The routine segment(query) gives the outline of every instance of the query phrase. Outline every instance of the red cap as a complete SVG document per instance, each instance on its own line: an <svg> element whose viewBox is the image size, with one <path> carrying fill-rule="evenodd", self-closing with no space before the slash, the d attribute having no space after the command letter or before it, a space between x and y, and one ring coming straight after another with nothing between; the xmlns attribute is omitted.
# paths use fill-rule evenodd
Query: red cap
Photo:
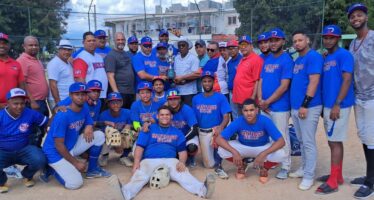
<svg viewBox="0 0 374 200"><path fill-rule="evenodd" d="M227 47L238 47L238 41L234 40L231 40L227 42Z"/></svg>

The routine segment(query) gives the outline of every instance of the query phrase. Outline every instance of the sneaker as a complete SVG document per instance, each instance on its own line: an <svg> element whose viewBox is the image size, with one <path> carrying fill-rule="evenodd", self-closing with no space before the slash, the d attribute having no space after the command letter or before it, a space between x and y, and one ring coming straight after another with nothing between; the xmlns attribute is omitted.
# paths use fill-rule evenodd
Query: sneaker
<svg viewBox="0 0 374 200"><path fill-rule="evenodd" d="M48 183L49 181L48 175L46 173L42 172L41 172L39 176L39 180L44 183Z"/></svg>
<svg viewBox="0 0 374 200"><path fill-rule="evenodd" d="M35 182L31 179L24 178L23 181L23 182L25 186L31 188L29 187L33 187L35 184Z"/></svg>
<svg viewBox="0 0 374 200"><path fill-rule="evenodd" d="M289 171L285 169L281 169L276 176L276 178L281 179L283 180L288 178L288 175Z"/></svg>
<svg viewBox="0 0 374 200"><path fill-rule="evenodd" d="M374 190L370 188L365 185L362 185L354 194L353 196L357 199L365 199L373 195L374 194Z"/></svg>
<svg viewBox="0 0 374 200"><path fill-rule="evenodd" d="M304 172L303 168L300 168L295 171L290 173L289 172L289 177L294 178L302 178L304 174Z"/></svg>
<svg viewBox="0 0 374 200"><path fill-rule="evenodd" d="M103 167L107 166L109 157L109 155L101 155L98 160L99 165L102 167Z"/></svg>
<svg viewBox="0 0 374 200"><path fill-rule="evenodd" d="M9 187L5 185L1 186L0 187L0 193L7 193L9 191Z"/></svg>
<svg viewBox="0 0 374 200"><path fill-rule="evenodd" d="M364 185L366 178L366 176L361 176L363 177L358 177L353 179L350 183L351 185L355 185L360 186Z"/></svg>
<svg viewBox="0 0 374 200"><path fill-rule="evenodd" d="M112 174L103 169L98 167L97 169L91 171L87 171L86 176L87 179L93 178L104 177L110 177Z"/></svg>
<svg viewBox="0 0 374 200"><path fill-rule="evenodd" d="M314 185L314 181L313 179L309 179L303 178L301 182L298 187L299 189L304 191L308 190Z"/></svg>
<svg viewBox="0 0 374 200"><path fill-rule="evenodd" d="M121 157L119 161L121 164L126 166L127 167L132 167L133 166L133 162L127 157Z"/></svg>
<svg viewBox="0 0 374 200"><path fill-rule="evenodd" d="M219 178L224 179L228 179L229 177L227 173L221 168L216 168L215 171L215 173Z"/></svg>
<svg viewBox="0 0 374 200"><path fill-rule="evenodd" d="M212 196L215 190L215 176L213 174L209 173L206 177L205 182L204 180L204 185L206 189L206 193L204 197L207 199L210 199Z"/></svg>
<svg viewBox="0 0 374 200"><path fill-rule="evenodd" d="M14 165L11 166L7 168L4 168L3 170L6 174L8 178L11 178L22 179L23 177L20 170Z"/></svg>

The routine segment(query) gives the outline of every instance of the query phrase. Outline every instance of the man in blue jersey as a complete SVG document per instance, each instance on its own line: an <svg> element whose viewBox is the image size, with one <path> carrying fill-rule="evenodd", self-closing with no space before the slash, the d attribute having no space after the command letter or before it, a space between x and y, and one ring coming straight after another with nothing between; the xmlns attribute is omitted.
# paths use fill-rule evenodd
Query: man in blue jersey
<svg viewBox="0 0 374 200"><path fill-rule="evenodd" d="M241 179L245 178L245 174L246 164L243 160L243 158L255 158L254 163L254 167L260 169L260 181L264 183L267 181L267 169L264 165L264 161L281 162L287 157L282 147L286 144L281 134L272 121L267 117L258 113L259 111L258 107L253 99L248 99L243 102L243 106L242 110L243 116L241 116L235 120L217 136L216 141L217 145L219 145L218 153L221 157L233 162L237 167L236 178ZM238 140L229 141L230 138L238 132Z"/></svg>
<svg viewBox="0 0 374 200"><path fill-rule="evenodd" d="M159 32L159 42L161 43L165 43L167 48L172 47L173 51L173 55L176 56L178 54L178 50L173 44L169 44L169 34L168 30L162 29ZM156 55L157 51L157 47L156 47L152 49L152 54L155 55Z"/></svg>
<svg viewBox="0 0 374 200"><path fill-rule="evenodd" d="M227 43L227 47L229 51L229 54L231 58L228 62L227 64L228 78L228 86L230 98L230 104L232 111L232 120L237 118L239 114L238 113L238 106L232 101L234 80L236 75L236 70L243 56L239 52L239 46L238 41L234 40L232 40Z"/></svg>
<svg viewBox="0 0 374 200"><path fill-rule="evenodd" d="M347 138L349 120L350 112L355 100L353 88L353 76L354 60L352 54L348 51L338 46L338 43L341 37L341 30L339 26L333 25L329 25L324 27L322 35L323 37L323 44L328 52L324 61L322 84L322 90L323 114L325 131L327 135L329 145L331 152L331 162L330 175L319 178L320 180L327 181L319 186L315 193L327 194L338 191L338 185L343 183L344 181L342 173L343 157L344 152L343 147L343 143Z"/></svg>
<svg viewBox="0 0 374 200"><path fill-rule="evenodd" d="M159 71L159 75L167 76L167 73L170 65L167 60L168 49L167 48L168 44L163 42L161 42L156 45L157 66Z"/></svg>
<svg viewBox="0 0 374 200"><path fill-rule="evenodd" d="M195 113L197 120L199 128L199 140L201 148L203 163L205 167L210 168L214 167L216 173L219 177L223 179L227 179L228 175L223 171L221 164L221 159L217 153L217 146L214 141L215 139L227 125L229 121L229 113L232 111L226 97L223 94L213 91L214 77L214 72L210 71L203 71L202 76L202 85L205 93L200 93L195 96L192 101L192 107Z"/></svg>
<svg viewBox="0 0 374 200"><path fill-rule="evenodd" d="M83 184L83 179L81 173L85 171L87 166L86 178L107 177L112 175L98 166L98 160L105 138L104 134L100 131L93 131L93 121L90 115L88 108L84 106L87 95L87 88L85 84L80 82L76 82L69 87L69 95L71 99L71 103L67 108L66 112L58 112L54 117L43 146L43 150L48 160L49 165L53 170L56 178L66 189L79 189ZM88 150L89 152L88 164L84 161L79 160L75 158ZM48 181L48 173L42 180Z"/></svg>
<svg viewBox="0 0 374 200"><path fill-rule="evenodd" d="M258 48L259 48L261 52L260 57L265 61L271 53L270 48L270 40L269 40L271 35L270 32L265 32L258 35L257 40Z"/></svg>
<svg viewBox="0 0 374 200"><path fill-rule="evenodd" d="M123 108L122 109L123 99L120 93L116 92L111 92L113 93L108 94L107 100L108 108L110 108L101 113L98 121L95 126L101 127L102 132L105 132L106 125L114 128L121 132L124 129L131 129L131 117L130 110ZM116 152L122 153L119 160L120 163L130 168L133 164L131 160L128 156L131 151L131 148L124 148L126 149L119 148L115 148ZM105 143L99 160L100 166L106 166L108 162L109 154L109 148Z"/></svg>
<svg viewBox="0 0 374 200"><path fill-rule="evenodd" d="M6 94L7 104L5 108L0 110L0 193L4 193L8 192L9 188L6 184L7 180L7 177L3 169L16 164L25 165L25 167L21 173L24 178L23 181L26 187L30 187L34 186L33 176L38 170L43 168L46 163L46 159L41 149L36 146L29 144L29 137L32 131L31 127L35 125L42 127L48 122L48 118L36 111L25 107L27 96L25 91L19 88L13 88Z"/></svg>
<svg viewBox="0 0 374 200"><path fill-rule="evenodd" d="M131 57L136 55L138 52L139 47L138 40L136 36L132 36L127 39L128 47L129 51L127 52L130 53Z"/></svg>
<svg viewBox="0 0 374 200"><path fill-rule="evenodd" d="M164 104L167 100L167 98L165 88L166 87L165 84L164 80L161 78L155 78L152 83L153 87L152 98L154 101L159 103L160 104Z"/></svg>
<svg viewBox="0 0 374 200"><path fill-rule="evenodd" d="M178 90L172 89L167 92L167 104L172 111L173 116L171 124L173 127L177 128L185 135L186 141L186 146L188 157L187 161L187 165L191 167L196 167L195 156L198 151L199 142L198 135L198 129L197 122L194 111L191 107L187 105L182 103L181 97Z"/></svg>
<svg viewBox="0 0 374 200"><path fill-rule="evenodd" d="M289 174L290 177L297 178L303 178L298 188L302 190L306 190L310 189L314 182L315 171L317 162L317 147L315 139L315 136L320 115L322 111L321 86L320 81L323 65L323 57L309 46L310 41L308 36L302 31L295 31L293 34L293 45L299 55L295 62L291 84L290 92L291 108L291 115L297 136L300 143L302 161L300 167L294 172Z"/></svg>
<svg viewBox="0 0 374 200"><path fill-rule="evenodd" d="M128 183L122 187L122 192L126 200L133 199L147 183L148 183L153 172L157 167L163 164L169 169L170 175L170 179L177 182L186 190L191 193L203 198L210 198L214 192L215 179L213 174L208 174L204 183L201 182L191 175L185 165L187 157L186 144L185 137L183 133L175 127L171 126L172 112L168 106L163 106L158 109L157 115L158 123L156 124L152 124L149 128L149 132L140 132L136 145L135 151L133 171L133 175L129 183Z"/></svg>
<svg viewBox="0 0 374 200"><path fill-rule="evenodd" d="M270 31L271 34L270 39L270 47L271 53L264 63L260 77L258 95L260 107L272 120L282 134L286 144L283 148L288 156L286 160L282 164L281 169L276 177L280 179L287 179L291 165L290 144L290 139L288 130L288 126L290 115L290 110L289 87L291 80L294 63L290 56L282 50L284 45L285 45L286 37L283 31L279 28L275 28Z"/></svg>

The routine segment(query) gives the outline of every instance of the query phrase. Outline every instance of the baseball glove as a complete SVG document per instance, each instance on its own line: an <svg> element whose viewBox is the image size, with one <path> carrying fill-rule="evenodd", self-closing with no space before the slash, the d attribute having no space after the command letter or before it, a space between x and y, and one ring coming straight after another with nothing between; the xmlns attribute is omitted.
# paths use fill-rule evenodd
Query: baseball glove
<svg viewBox="0 0 374 200"><path fill-rule="evenodd" d="M133 148L132 147L133 145L135 140L134 135L134 131L129 129L124 128L121 132L121 136L122 140L121 146L125 149Z"/></svg>
<svg viewBox="0 0 374 200"><path fill-rule="evenodd" d="M112 127L108 126L105 128L106 144L108 145L116 147L121 146L121 133L116 129Z"/></svg>

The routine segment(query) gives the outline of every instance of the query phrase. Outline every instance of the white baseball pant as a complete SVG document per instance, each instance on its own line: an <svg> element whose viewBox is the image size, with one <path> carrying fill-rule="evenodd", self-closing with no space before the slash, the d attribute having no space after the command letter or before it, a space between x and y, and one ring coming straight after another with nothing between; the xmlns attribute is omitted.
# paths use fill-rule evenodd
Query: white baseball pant
<svg viewBox="0 0 374 200"><path fill-rule="evenodd" d="M214 156L214 149L212 145L213 133L213 129L199 129L199 141L202 155L203 163L204 167L209 168L210 168L214 167L215 163Z"/></svg>

